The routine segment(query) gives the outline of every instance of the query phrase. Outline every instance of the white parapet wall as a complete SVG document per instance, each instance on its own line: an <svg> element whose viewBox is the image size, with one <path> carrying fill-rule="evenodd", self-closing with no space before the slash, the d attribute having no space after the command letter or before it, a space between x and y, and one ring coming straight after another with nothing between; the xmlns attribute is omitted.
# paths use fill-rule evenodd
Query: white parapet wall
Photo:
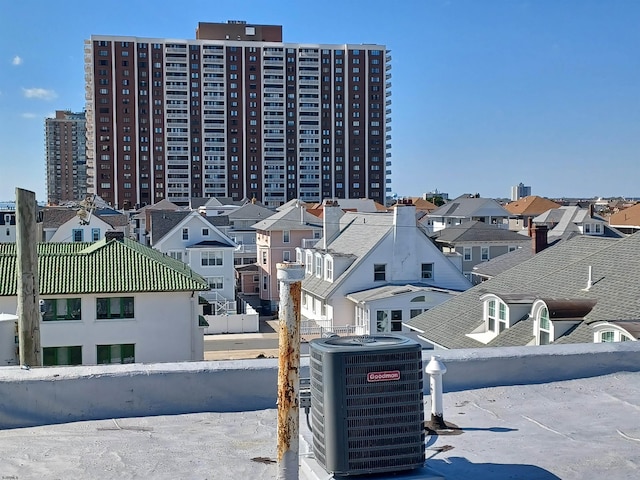
<svg viewBox="0 0 640 480"><path fill-rule="evenodd" d="M203 412L232 412L276 408L278 359L252 359L254 360L59 367L22 369L16 366L0 367L0 428L4 429L87 420ZM531 384L603 375L623 371L640 371L640 342L462 350L436 351L448 370L443 377L444 392L465 390L500 385ZM308 357L301 360L301 377L308 377ZM425 365L435 351L424 351L423 358ZM429 393L429 380L424 378L425 395Z"/></svg>

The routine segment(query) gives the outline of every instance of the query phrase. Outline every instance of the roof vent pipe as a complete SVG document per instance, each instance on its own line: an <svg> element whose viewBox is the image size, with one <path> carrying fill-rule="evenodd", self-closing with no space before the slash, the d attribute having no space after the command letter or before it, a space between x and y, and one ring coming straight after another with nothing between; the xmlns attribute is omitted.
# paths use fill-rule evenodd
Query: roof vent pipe
<svg viewBox="0 0 640 480"><path fill-rule="evenodd" d="M588 268L588 280L586 290L589 291L593 284L592 278L592 267L591 264Z"/></svg>

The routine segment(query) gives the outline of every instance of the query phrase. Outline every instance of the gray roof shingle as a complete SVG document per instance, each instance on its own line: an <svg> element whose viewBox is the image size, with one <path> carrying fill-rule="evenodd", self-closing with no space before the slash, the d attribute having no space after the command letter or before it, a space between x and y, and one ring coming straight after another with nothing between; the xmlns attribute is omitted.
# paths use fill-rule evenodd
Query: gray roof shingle
<svg viewBox="0 0 640 480"><path fill-rule="evenodd" d="M640 233L621 239L613 239L581 235L548 248L516 266L464 292L452 299L408 321L408 325L424 333L426 338L446 348L478 348L486 345L466 336L482 324L483 308L480 296L485 293L504 294L523 294L543 298L595 300L595 307L585 315L583 322L555 342L560 343L576 343L593 340L593 334L587 324L599 321L636 321L640 319ZM521 320L487 345L492 346L516 343L524 346L532 338L533 330L527 327L526 321ZM586 291L589 267L592 268L593 281L590 289Z"/></svg>

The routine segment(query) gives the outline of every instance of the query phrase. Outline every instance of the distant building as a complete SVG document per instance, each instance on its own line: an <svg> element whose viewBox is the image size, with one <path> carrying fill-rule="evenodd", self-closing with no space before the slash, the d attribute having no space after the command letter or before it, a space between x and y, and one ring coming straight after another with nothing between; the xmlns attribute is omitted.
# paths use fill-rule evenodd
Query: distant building
<svg viewBox="0 0 640 480"><path fill-rule="evenodd" d="M55 118L46 118L45 123L46 165L47 199L49 204L58 204L62 202L82 199L87 195L86 158L86 121L84 112L74 113L70 111L56 111Z"/></svg>
<svg viewBox="0 0 640 480"><path fill-rule="evenodd" d="M514 201L518 200L521 198L526 197L531 195L531 186L525 186L522 182L515 186L511 186L511 200Z"/></svg>
<svg viewBox="0 0 640 480"><path fill-rule="evenodd" d="M228 197L234 200L254 198L270 209L297 198L307 202L319 202L326 198L370 198L384 205L390 186L391 55L384 45L364 44L343 44L283 43L281 26L248 24L240 20L223 23L199 23L194 40L124 36L93 35L85 43L88 189L116 207L150 205L164 199L185 207L191 197Z"/></svg>

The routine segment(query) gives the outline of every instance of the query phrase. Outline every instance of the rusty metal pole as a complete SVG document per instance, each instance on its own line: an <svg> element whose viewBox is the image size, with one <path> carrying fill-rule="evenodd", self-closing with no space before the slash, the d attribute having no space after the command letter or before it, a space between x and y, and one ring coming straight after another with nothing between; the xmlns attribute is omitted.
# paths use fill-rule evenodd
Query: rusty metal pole
<svg viewBox="0 0 640 480"><path fill-rule="evenodd" d="M300 263L278 263L276 266L279 285L279 360L277 404L278 408L278 418L277 429L278 443L277 448L278 480L298 480L299 476L299 400L298 396L300 376L300 326L301 282L304 277L304 266Z"/></svg>

